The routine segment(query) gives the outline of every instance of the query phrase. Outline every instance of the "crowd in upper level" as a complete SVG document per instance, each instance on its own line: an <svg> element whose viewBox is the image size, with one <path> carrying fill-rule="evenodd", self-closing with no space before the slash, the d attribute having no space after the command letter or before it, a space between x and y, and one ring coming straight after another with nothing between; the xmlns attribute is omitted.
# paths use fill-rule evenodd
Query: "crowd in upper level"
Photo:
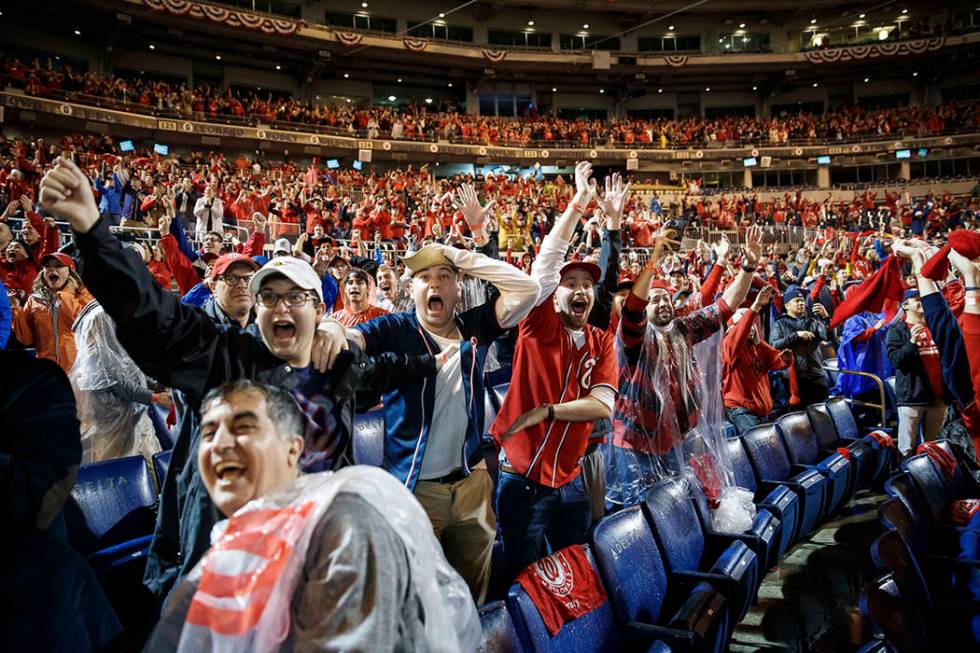
<svg viewBox="0 0 980 653"><path fill-rule="evenodd" d="M433 111L427 106L377 106L363 108L295 98L251 89L180 84L141 78L130 79L74 70L71 66L58 67L35 60L29 66L14 58L2 62L7 83L32 95L60 97L123 107L128 110L200 120L274 124L374 138L417 140L448 140L452 142L493 145L566 144L572 145L676 148L709 146L716 143L779 144L802 142L842 142L870 137L914 136L972 130L980 124L980 105L974 102L954 102L935 107L909 106L887 109L842 108L822 114L787 113L765 118L742 116L711 118L692 116L646 120L627 118L605 120L563 119L537 113L533 108L518 118L487 117L450 111Z"/></svg>

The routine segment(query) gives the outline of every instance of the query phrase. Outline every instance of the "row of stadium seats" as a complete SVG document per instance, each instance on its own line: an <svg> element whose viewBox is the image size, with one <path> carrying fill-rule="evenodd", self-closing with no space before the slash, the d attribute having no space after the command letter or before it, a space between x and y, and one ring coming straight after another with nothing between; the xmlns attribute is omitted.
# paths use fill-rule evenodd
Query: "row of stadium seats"
<svg viewBox="0 0 980 653"><path fill-rule="evenodd" d="M583 640L598 650L658 646L649 650L724 650L732 631L754 601L764 575L791 546L844 506L856 490L867 487L890 465L888 452L873 439L863 438L844 399L833 399L737 435L731 427L725 442L737 484L754 492L758 511L751 528L742 534L713 532L707 501L698 485L674 478L654 486L645 504L617 512L599 521L593 529L588 555L597 568L611 603L566 625L555 638L548 635L535 608L518 584L510 588L507 601L488 604L480 611L492 641L501 645L491 650L563 651L583 649ZM99 577L118 588L109 597L125 597L141 591L141 577L153 529L159 488L166 474L170 451L155 455L152 466L139 456L82 465L66 513L71 543L91 561ZM355 417L353 452L355 463L379 465L383 462L384 416L379 408ZM508 389L509 369L488 374L486 405L489 425Z"/></svg>
<svg viewBox="0 0 980 653"><path fill-rule="evenodd" d="M870 583L863 592L860 603L861 613L873 624L876 635L890 650L896 652L937 650L946 644L964 650L980 646L980 517L963 514L956 524L953 519L962 500L980 499L980 487L966 469L966 458L947 441L940 440L925 446L931 453L919 453L904 460L900 469L885 482L885 490L889 497L878 509L879 519L887 530L872 544L871 553L876 566L885 574Z"/></svg>

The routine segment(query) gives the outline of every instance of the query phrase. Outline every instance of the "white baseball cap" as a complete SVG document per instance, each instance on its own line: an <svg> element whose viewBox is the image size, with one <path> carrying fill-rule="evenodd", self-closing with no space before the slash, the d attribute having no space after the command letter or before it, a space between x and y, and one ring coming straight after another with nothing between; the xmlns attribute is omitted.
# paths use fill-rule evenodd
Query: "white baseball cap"
<svg viewBox="0 0 980 653"><path fill-rule="evenodd" d="M274 253L282 251L283 252L291 253L292 249L291 244L287 238L283 237L275 241L274 248Z"/></svg>
<svg viewBox="0 0 980 653"><path fill-rule="evenodd" d="M277 275L285 277L302 289L316 292L316 296L322 304L324 300L321 280L310 264L300 259L292 257L279 257L271 260L262 267L253 277L249 286L250 292L254 294L258 293L263 283L270 277Z"/></svg>

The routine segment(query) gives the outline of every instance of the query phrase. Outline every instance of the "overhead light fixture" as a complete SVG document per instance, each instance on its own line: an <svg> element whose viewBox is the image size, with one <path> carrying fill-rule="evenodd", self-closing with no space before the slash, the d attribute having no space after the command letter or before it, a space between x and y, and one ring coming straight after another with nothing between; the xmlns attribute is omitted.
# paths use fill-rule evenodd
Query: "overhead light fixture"
<svg viewBox="0 0 980 653"><path fill-rule="evenodd" d="M719 38L718 41L719 43L723 43L724 42L724 38Z"/></svg>
<svg viewBox="0 0 980 653"><path fill-rule="evenodd" d="M276 70L279 71L282 69L282 66L278 64L275 67Z"/></svg>
<svg viewBox="0 0 980 653"><path fill-rule="evenodd" d="M812 85L813 88L817 88L818 87L818 83L816 82L815 81Z"/></svg>
<svg viewBox="0 0 980 653"><path fill-rule="evenodd" d="M812 18L810 21L810 24L813 25L817 23L817 19L816 18Z"/></svg>
<svg viewBox="0 0 980 653"><path fill-rule="evenodd" d="M432 98L425 98L425 100L424 100L426 104L430 104L434 101L433 100Z"/></svg>
<svg viewBox="0 0 980 653"><path fill-rule="evenodd" d="M402 83L402 78L398 78L397 81L397 83Z"/></svg>
<svg viewBox="0 0 980 653"><path fill-rule="evenodd" d="M747 25L743 22L744 23L740 23L739 26L740 29L744 29L746 26Z"/></svg>
<svg viewBox="0 0 980 653"><path fill-rule="evenodd" d="M587 30L591 26L587 23L586 23L582 25L582 28Z"/></svg>
<svg viewBox="0 0 980 653"><path fill-rule="evenodd" d="M349 79L349 73L344 72L343 76L345 79Z"/></svg>
<svg viewBox="0 0 980 653"><path fill-rule="evenodd" d="M558 89L555 87L554 87L551 89L554 94L555 91L556 93Z"/></svg>
<svg viewBox="0 0 980 653"><path fill-rule="evenodd" d="M901 10L901 14L905 15L906 14L908 13L908 9L906 8L904 8Z"/></svg>
<svg viewBox="0 0 980 653"><path fill-rule="evenodd" d="M535 25L535 21L533 20L528 20L527 25L529 26L533 26Z"/></svg>
<svg viewBox="0 0 980 653"><path fill-rule="evenodd" d="M346 102L349 103L351 103L351 99L350 98L346 98Z"/></svg>
<svg viewBox="0 0 980 653"><path fill-rule="evenodd" d="M753 91L756 91L758 88L755 84L752 88Z"/></svg>
<svg viewBox="0 0 980 653"><path fill-rule="evenodd" d="M362 2L361 5L362 8L368 8L368 3L366 2Z"/></svg>
<svg viewBox="0 0 980 653"><path fill-rule="evenodd" d="M859 15L859 19L864 19L866 16L866 14L862 13L860 14Z"/></svg>
<svg viewBox="0 0 980 653"><path fill-rule="evenodd" d="M710 92L710 87L706 87L705 90L705 92Z"/></svg>
<svg viewBox="0 0 980 653"><path fill-rule="evenodd" d="M155 45L151 43L149 46L148 46L150 50L155 50Z"/></svg>
<svg viewBox="0 0 980 653"><path fill-rule="evenodd" d="M438 14L439 18L445 18L445 13L441 12Z"/></svg>
<svg viewBox="0 0 980 653"><path fill-rule="evenodd" d="M393 102L396 100L396 96L390 95L388 96L388 100L389 102Z"/></svg>
<svg viewBox="0 0 980 653"><path fill-rule="evenodd" d="M222 58L220 54L216 54L215 56L216 60L220 61Z"/></svg>
<svg viewBox="0 0 980 653"><path fill-rule="evenodd" d="M730 44L726 43L724 47L726 48L724 49L730 49Z"/></svg>
<svg viewBox="0 0 980 653"><path fill-rule="evenodd" d="M599 92L600 94L604 94L604 89L600 89Z"/></svg>
<svg viewBox="0 0 980 653"><path fill-rule="evenodd" d="M870 82L870 78L866 77L864 79L864 83L868 83Z"/></svg>
<svg viewBox="0 0 980 653"><path fill-rule="evenodd" d="M453 87L453 83L451 82L449 82L448 85L449 88Z"/></svg>
<svg viewBox="0 0 980 653"><path fill-rule="evenodd" d="M675 28L675 26L673 25L669 25L668 28L668 30L673 31Z"/></svg>
<svg viewBox="0 0 980 653"><path fill-rule="evenodd" d="M917 72L913 72L912 75L913 77L917 77L918 76L918 72L916 71Z"/></svg>
<svg viewBox="0 0 980 653"><path fill-rule="evenodd" d="M658 93L663 93L663 89L661 88L659 88L658 91Z"/></svg>
<svg viewBox="0 0 980 653"><path fill-rule="evenodd" d="M76 36L80 36L81 34L80 30L76 29L75 28L74 33Z"/></svg>

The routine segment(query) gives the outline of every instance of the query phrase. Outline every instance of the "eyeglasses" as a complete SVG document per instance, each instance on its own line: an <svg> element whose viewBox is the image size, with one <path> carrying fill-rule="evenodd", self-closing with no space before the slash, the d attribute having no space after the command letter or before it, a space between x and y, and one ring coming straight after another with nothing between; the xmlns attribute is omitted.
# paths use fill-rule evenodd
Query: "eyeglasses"
<svg viewBox="0 0 980 653"><path fill-rule="evenodd" d="M243 275L238 275L227 273L217 277L217 279L222 281L231 286L235 286L240 283L244 283L245 287L249 285L254 275L253 274Z"/></svg>
<svg viewBox="0 0 980 653"><path fill-rule="evenodd" d="M286 306L292 308L304 305L315 296L309 291L296 290L281 294L266 289L258 292L257 297L258 302L265 308L274 308L281 298L285 302Z"/></svg>

